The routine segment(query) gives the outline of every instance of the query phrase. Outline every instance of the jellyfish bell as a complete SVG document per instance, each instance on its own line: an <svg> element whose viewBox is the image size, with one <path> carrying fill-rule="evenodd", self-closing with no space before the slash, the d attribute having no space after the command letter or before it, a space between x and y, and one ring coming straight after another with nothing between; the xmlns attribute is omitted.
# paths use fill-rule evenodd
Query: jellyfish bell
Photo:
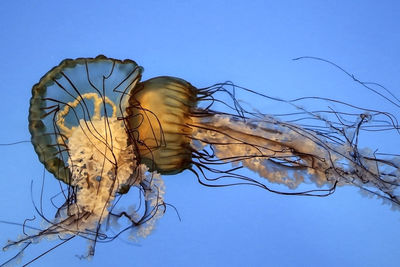
<svg viewBox="0 0 400 267"><path fill-rule="evenodd" d="M164 76L150 79L140 83L131 91L127 113L127 127L130 132L136 135L133 139L137 141L137 156L151 169L157 170L160 174L175 174L183 171L191 166L193 150L190 145L192 132L192 128L190 126L192 122L192 113L196 106L197 98L197 89L187 82L181 79L173 77Z"/></svg>
<svg viewBox="0 0 400 267"><path fill-rule="evenodd" d="M385 131L398 129L395 118L390 114L358 107L326 99L351 109L353 113L336 111L311 112L297 105L295 101L287 101L270 97L230 83L223 83L204 88L196 88L188 82L179 78L163 76L141 81L142 68L131 60L119 60L100 56L93 58L67 59L51 70L33 87L29 113L29 129L32 143L40 161L50 173L61 182L64 199L53 219L47 221L49 225L36 233L8 243L5 249L22 243L28 246L44 237L82 236L90 241L89 256L93 255L96 243L110 241L120 234L113 235L108 231L109 221L123 218L129 223L123 231L133 229L136 236L147 236L168 206L164 201L165 187L160 175L173 175L187 170L191 171L201 184L214 187L233 185L252 185L271 192L287 195L324 196L332 194L338 186L351 185L390 202L396 208L399 204L399 159L358 147L358 135L365 130ZM297 110L297 119L286 120L257 111L244 109L236 98L235 90L247 92L265 101L277 101ZM119 197L126 196L133 187L139 191L144 204L137 203L134 208L117 208ZM300 184L313 184L310 190L296 191ZM250 169L257 177L244 173L242 169ZM313 125L302 123L307 118L313 121ZM277 184L286 186L285 190L273 186Z"/></svg>

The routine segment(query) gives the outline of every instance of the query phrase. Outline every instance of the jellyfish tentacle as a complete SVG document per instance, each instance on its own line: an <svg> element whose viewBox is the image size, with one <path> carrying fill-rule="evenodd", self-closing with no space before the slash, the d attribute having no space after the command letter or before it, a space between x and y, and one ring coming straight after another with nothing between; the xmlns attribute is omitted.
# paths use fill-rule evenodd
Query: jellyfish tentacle
<svg viewBox="0 0 400 267"><path fill-rule="evenodd" d="M362 128L371 120L373 115L360 114L358 121L350 125L352 132L344 131L335 127L327 120L328 124L343 137L322 133L317 129L301 127L295 124L277 120L273 117L260 114L256 117L238 118L237 115L221 114L214 113L207 116L197 116L192 118L193 142L199 142L203 145L196 145L197 150L211 145L214 155L205 155L207 160L221 161L227 163L240 164L267 179L269 183L283 184L294 190L303 182L313 182L318 187L337 185L352 185L382 198L390 201L395 209L400 205L400 196L396 193L400 188L400 178L398 172L400 166L397 158L387 159L377 158L375 154L368 150L358 148L358 137Z"/></svg>

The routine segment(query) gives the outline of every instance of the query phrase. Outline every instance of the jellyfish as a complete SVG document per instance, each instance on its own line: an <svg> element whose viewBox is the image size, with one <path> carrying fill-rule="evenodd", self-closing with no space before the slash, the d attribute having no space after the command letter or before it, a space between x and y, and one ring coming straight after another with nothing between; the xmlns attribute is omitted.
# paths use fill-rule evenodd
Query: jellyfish
<svg viewBox="0 0 400 267"><path fill-rule="evenodd" d="M400 180L399 157L359 147L359 134L365 131L399 131L396 117L390 113L359 107L332 99L320 99L343 107L346 111L334 110L311 111L297 104L299 99L288 101L268 96L229 82L220 83L204 88L197 88L183 79L167 76L162 76L140 81L144 69L131 60L118 60L100 55L95 58L66 59L47 73L33 86L29 112L29 130L31 134L31 141L40 161L49 173L59 180L61 190L58 195L62 200L53 219L46 217L37 209L44 219L43 227L6 244L3 249L20 246L20 252L10 260L18 258L27 247L46 238L58 238L64 243L77 236L87 239L90 245L86 257L94 256L96 243L111 241L125 231L131 231L132 238L147 237L170 205L164 201L165 187L162 177L187 171L203 185L213 187L245 185L254 186L270 192L284 195L323 196L331 195L338 187L348 185L356 187L366 194L378 197L390 204L396 209L400 204L399 186ZM244 108L242 102L235 97L238 91L255 95L263 102L273 101L294 108L296 112L275 116L249 108ZM132 190L137 190L139 197L128 207L119 207L117 203ZM127 226L117 233L109 231L115 222L124 221ZM312 185L309 190L297 190L301 184ZM250 177L244 169L252 170L254 177ZM357 80L364 86L369 86Z"/></svg>

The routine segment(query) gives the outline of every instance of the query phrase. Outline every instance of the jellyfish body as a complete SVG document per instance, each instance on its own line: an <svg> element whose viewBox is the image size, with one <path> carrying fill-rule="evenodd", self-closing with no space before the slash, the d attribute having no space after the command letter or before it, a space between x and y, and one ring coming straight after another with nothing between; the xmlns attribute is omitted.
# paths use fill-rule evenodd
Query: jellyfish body
<svg viewBox="0 0 400 267"><path fill-rule="evenodd" d="M44 236L83 236L92 242L88 255L93 255L97 240L112 240L113 236L107 236L107 228L110 218L118 219L123 217L129 220L129 228L136 230L136 235L145 236L151 232L157 219L165 212L164 194L165 190L160 174L171 175L187 170L192 171L201 184L214 187L243 184L253 185L272 192L288 195L309 195L324 196L332 194L338 185L352 185L389 201L396 207L400 204L398 192L400 181L398 159L379 156L369 150L358 148L357 136L366 124L375 129L386 128L397 129L390 114L355 108L353 114L334 112L334 116L340 121L353 119L352 123L343 124L324 118L319 112L310 112L292 103L278 99L271 99L293 106L322 125L306 127L298 123L284 121L262 113L243 109L235 97L234 90L238 88L245 91L249 90L226 83L200 89L179 78L163 76L140 82L142 69L132 60L118 60L99 56L94 58L67 59L47 73L33 88L29 116L29 128L36 153L48 171L64 184L65 203L59 207L56 217L48 227L31 236L9 243L6 247L22 243L29 244ZM132 187L140 190L144 205L118 212L115 206L115 198L126 194ZM299 192L293 191L302 183L314 183L314 189ZM245 168L255 171L260 178L252 178L241 171ZM271 188L270 184L282 184L288 187L287 192ZM231 102L218 99L218 94L224 94ZM272 98L251 92L266 101ZM222 103L227 107L224 111L215 104ZM379 122L374 124L375 116Z"/></svg>

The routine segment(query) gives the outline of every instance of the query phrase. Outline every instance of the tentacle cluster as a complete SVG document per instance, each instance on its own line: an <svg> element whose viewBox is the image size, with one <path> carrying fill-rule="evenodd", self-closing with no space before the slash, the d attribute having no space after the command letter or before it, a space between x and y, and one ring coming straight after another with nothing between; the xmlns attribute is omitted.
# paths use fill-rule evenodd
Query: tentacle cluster
<svg viewBox="0 0 400 267"><path fill-rule="evenodd" d="M179 78L163 76L140 82L142 69L132 60L122 61L99 56L94 58L67 59L47 73L33 88L29 116L29 129L32 136L31 140L40 160L48 171L60 181L62 201L54 218L49 219L38 209L39 214L46 220L47 226L8 244L5 248L24 244L19 256L26 247L44 237L58 236L65 242L76 236L87 238L91 243L88 255L93 255L96 243L111 241L125 231L132 230L135 236L147 236L165 211L167 205L164 201L165 186L160 174L174 174L187 170L193 172L201 184L213 187L233 185L253 185L272 192L287 195L324 196L332 194L339 185L353 185L368 193L378 196L398 207L400 203L400 186L399 157L359 148L359 135L366 131L399 131L396 117L389 113L358 107L335 100L313 97L287 101L267 96L227 82L200 89ZM256 96L268 107L268 102L277 102L296 111L275 115L246 110L236 96L238 91ZM306 99L328 102L344 108L346 112L337 111L333 109L310 111L297 104ZM122 196L136 190L139 194L139 202L127 209L117 206ZM115 235L108 234L111 222L117 223L123 221L129 223ZM294 191L302 183L312 184L313 188L302 191ZM253 178L243 169L250 169L260 177ZM375 92L364 83L354 80L363 86ZM400 106L397 99L388 102Z"/></svg>

